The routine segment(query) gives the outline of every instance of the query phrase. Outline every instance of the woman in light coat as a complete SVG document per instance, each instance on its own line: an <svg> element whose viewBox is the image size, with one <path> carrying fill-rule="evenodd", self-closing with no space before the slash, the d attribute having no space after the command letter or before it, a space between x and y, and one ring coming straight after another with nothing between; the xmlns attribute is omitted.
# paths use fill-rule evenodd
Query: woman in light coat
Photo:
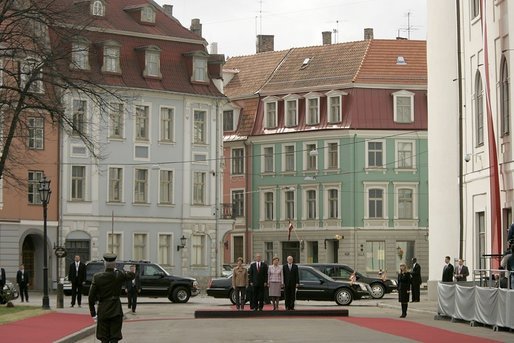
<svg viewBox="0 0 514 343"><path fill-rule="evenodd" d="M283 270L281 265L279 265L279 259L276 255L273 259L272 264L268 269L268 276L269 296L272 302L273 306L273 310L275 311L279 309L279 301L281 294L281 290L284 283Z"/></svg>

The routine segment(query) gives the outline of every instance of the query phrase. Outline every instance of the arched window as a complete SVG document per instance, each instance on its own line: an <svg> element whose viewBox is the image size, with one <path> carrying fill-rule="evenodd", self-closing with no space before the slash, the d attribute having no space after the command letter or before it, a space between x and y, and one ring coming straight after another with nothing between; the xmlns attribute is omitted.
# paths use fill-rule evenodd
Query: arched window
<svg viewBox="0 0 514 343"><path fill-rule="evenodd" d="M510 131L510 104L509 87L508 68L507 61L505 57L503 57L501 65L500 86L500 95L501 123L501 131L502 135L508 135Z"/></svg>
<svg viewBox="0 0 514 343"><path fill-rule="evenodd" d="M475 84L475 133L476 145L480 146L484 144L484 118L483 87L480 72L477 71L476 75Z"/></svg>
<svg viewBox="0 0 514 343"><path fill-rule="evenodd" d="M104 16L105 14L105 10L103 2L99 0L97 0L93 2L92 7L92 14L96 16Z"/></svg>

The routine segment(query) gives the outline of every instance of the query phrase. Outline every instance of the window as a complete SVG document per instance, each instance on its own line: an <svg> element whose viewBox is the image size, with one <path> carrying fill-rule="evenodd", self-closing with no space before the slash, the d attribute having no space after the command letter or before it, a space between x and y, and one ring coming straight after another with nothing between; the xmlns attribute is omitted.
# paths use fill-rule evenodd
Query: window
<svg viewBox="0 0 514 343"><path fill-rule="evenodd" d="M295 149L294 145L288 145L284 147L284 160L285 158L284 167L284 171L287 172L294 172L295 170Z"/></svg>
<svg viewBox="0 0 514 343"><path fill-rule="evenodd" d="M329 113L328 120L329 123L337 123L341 121L341 96L332 96L328 98Z"/></svg>
<svg viewBox="0 0 514 343"><path fill-rule="evenodd" d="M223 129L225 132L230 131L234 131L234 111L232 110L227 110L223 111Z"/></svg>
<svg viewBox="0 0 514 343"><path fill-rule="evenodd" d="M95 16L104 16L105 14L105 8L103 2L99 0L95 0L97 1L93 1L91 8L91 13Z"/></svg>
<svg viewBox="0 0 514 343"><path fill-rule="evenodd" d="M134 203L148 203L147 195L148 197L148 169L135 169L134 186Z"/></svg>
<svg viewBox="0 0 514 343"><path fill-rule="evenodd" d="M476 212L476 237L477 251L475 265L478 266L478 269L485 269L489 267L486 261L482 256L486 253L486 231L485 216L485 212Z"/></svg>
<svg viewBox="0 0 514 343"><path fill-rule="evenodd" d="M373 188L368 190L368 218L382 219L384 214L383 212L384 208L384 189Z"/></svg>
<svg viewBox="0 0 514 343"><path fill-rule="evenodd" d="M85 70L89 69L89 42L85 41L77 42L72 44L72 68L78 69Z"/></svg>
<svg viewBox="0 0 514 343"><path fill-rule="evenodd" d="M196 144L205 144L206 142L206 113L205 111L195 110L194 113L194 141L192 141Z"/></svg>
<svg viewBox="0 0 514 343"><path fill-rule="evenodd" d="M172 204L173 202L173 171L169 170L161 170L160 173L160 186L159 199L159 203L164 204Z"/></svg>
<svg viewBox="0 0 514 343"><path fill-rule="evenodd" d="M203 235L192 235L191 238L192 255L191 256L191 265L196 266L201 266L205 264L204 260L204 256L205 236Z"/></svg>
<svg viewBox="0 0 514 343"><path fill-rule="evenodd" d="M328 166L327 164L328 169L337 169L339 166L339 148L338 143L328 143L328 147L327 151L328 155Z"/></svg>
<svg viewBox="0 0 514 343"><path fill-rule="evenodd" d="M145 51L145 67L144 76L156 77L160 77L162 76L160 70L160 51L161 50L156 47L151 48Z"/></svg>
<svg viewBox="0 0 514 343"><path fill-rule="evenodd" d="M72 127L72 135L77 136L82 135L86 133L86 123L87 103L85 100L81 100L73 99L73 110Z"/></svg>
<svg viewBox="0 0 514 343"><path fill-rule="evenodd" d="M120 46L106 45L103 50L103 61L102 72L108 72L117 73L121 72L120 67Z"/></svg>
<svg viewBox="0 0 514 343"><path fill-rule="evenodd" d="M153 23L155 22L155 12L151 7L147 6L148 7L143 7L141 11L141 20L142 22Z"/></svg>
<svg viewBox="0 0 514 343"><path fill-rule="evenodd" d="M502 60L500 82L500 94L501 126L501 131L502 135L508 135L510 131L510 105L509 82L508 67L506 58L504 57Z"/></svg>
<svg viewBox="0 0 514 343"><path fill-rule="evenodd" d="M110 112L110 138L119 138L117 139L123 138L124 130L124 105L121 103L112 103L110 106L111 111Z"/></svg>
<svg viewBox="0 0 514 343"><path fill-rule="evenodd" d="M86 174L86 166L72 166L71 195L71 201L85 201Z"/></svg>
<svg viewBox="0 0 514 343"><path fill-rule="evenodd" d="M291 190L284 192L285 206L285 219L294 219L295 217L295 192Z"/></svg>
<svg viewBox="0 0 514 343"><path fill-rule="evenodd" d="M276 128L277 126L277 102L266 102L265 105L265 117L264 128Z"/></svg>
<svg viewBox="0 0 514 343"><path fill-rule="evenodd" d="M307 125L315 125L319 123L319 98L308 98L307 101L307 116L306 121Z"/></svg>
<svg viewBox="0 0 514 343"><path fill-rule="evenodd" d="M397 158L396 160L397 164L397 168L402 169L413 169L414 165L413 161L414 159L413 148L414 142L407 142L397 141Z"/></svg>
<svg viewBox="0 0 514 343"><path fill-rule="evenodd" d="M198 205L205 205L206 183L206 173L204 172L194 172L193 183L194 181L193 188L193 204Z"/></svg>
<svg viewBox="0 0 514 343"><path fill-rule="evenodd" d="M297 125L297 115L298 111L297 109L298 105L298 101L296 99L292 100L286 100L285 103L286 110L285 111L285 126L288 127L292 127Z"/></svg>
<svg viewBox="0 0 514 343"><path fill-rule="evenodd" d="M43 118L29 117L28 120L28 131L29 135L28 146L31 149L44 149L44 122Z"/></svg>
<svg viewBox="0 0 514 343"><path fill-rule="evenodd" d="M393 107L394 117L394 121L398 123L412 123L414 120L414 93L406 91L400 91L393 93L393 100L394 104Z"/></svg>
<svg viewBox="0 0 514 343"><path fill-rule="evenodd" d="M193 60L194 76L193 81L200 82L206 82L208 81L207 68L207 60L206 58L194 57Z"/></svg>
<svg viewBox="0 0 514 343"><path fill-rule="evenodd" d="M316 219L317 217L317 207L316 190L309 190L306 192L307 210L307 219Z"/></svg>
<svg viewBox="0 0 514 343"><path fill-rule="evenodd" d="M43 82L43 74L41 68L41 63L32 58L28 58L21 62L20 71L20 88L23 89L28 85L27 92L38 93L44 93Z"/></svg>
<svg viewBox="0 0 514 343"><path fill-rule="evenodd" d="M123 180L123 169L116 167L109 167L109 202L122 202Z"/></svg>
<svg viewBox="0 0 514 343"><path fill-rule="evenodd" d="M232 235L233 241L233 256L232 261L234 261L239 257L243 257L244 259L244 236L238 236Z"/></svg>
<svg viewBox="0 0 514 343"><path fill-rule="evenodd" d="M147 254L147 234L134 234L134 260L146 260L148 259Z"/></svg>
<svg viewBox="0 0 514 343"><path fill-rule="evenodd" d="M136 121L135 125L136 133L136 140L145 141L149 140L149 106L136 105Z"/></svg>
<svg viewBox="0 0 514 343"><path fill-rule="evenodd" d="M471 19L473 19L479 16L480 14L480 0L471 0Z"/></svg>
<svg viewBox="0 0 514 343"><path fill-rule="evenodd" d="M161 108L160 129L160 142L174 142L174 108Z"/></svg>
<svg viewBox="0 0 514 343"><path fill-rule="evenodd" d="M312 171L318 170L317 169L317 151L316 144L308 144L306 145L305 154L306 166L305 170Z"/></svg>
<svg viewBox="0 0 514 343"><path fill-rule="evenodd" d="M118 256L118 260L122 258L121 254L122 252L121 245L122 241L122 237L121 234L117 233L111 234L113 233L108 233L107 240L107 251L109 251L112 253L116 254Z"/></svg>
<svg viewBox="0 0 514 343"><path fill-rule="evenodd" d="M265 249L265 261L272 261L274 256L273 247L273 242L266 242L264 243Z"/></svg>
<svg viewBox="0 0 514 343"><path fill-rule="evenodd" d="M273 192L264 192L264 198L265 218L264 218L266 221L270 221L274 219L274 196Z"/></svg>
<svg viewBox="0 0 514 343"><path fill-rule="evenodd" d="M172 235L168 234L159 234L158 239L159 248L158 257L158 262L160 265L167 266L172 265Z"/></svg>
<svg viewBox="0 0 514 343"><path fill-rule="evenodd" d="M264 162L264 173L272 173L274 170L274 152L273 147L264 147L264 152L263 156Z"/></svg>
<svg viewBox="0 0 514 343"><path fill-rule="evenodd" d="M372 141L367 143L367 153L368 157L367 162L367 167L370 168L380 168L384 167L383 162L383 142L374 142Z"/></svg>
<svg viewBox="0 0 514 343"><path fill-rule="evenodd" d="M396 267L398 271L400 268L400 264L402 263L409 264L412 260L413 257L415 257L414 251L415 243L414 241L397 241L396 244Z"/></svg>
<svg viewBox="0 0 514 343"><path fill-rule="evenodd" d="M40 198L39 189L39 181L43 179L44 173L43 171L29 171L28 174L28 203L31 204L40 204L42 203Z"/></svg>
<svg viewBox="0 0 514 343"><path fill-rule="evenodd" d="M232 198L233 212L233 216L238 217L243 217L244 215L244 191L242 190L236 190L232 191Z"/></svg>
<svg viewBox="0 0 514 343"><path fill-rule="evenodd" d="M337 219L339 216L339 197L338 193L339 193L337 189L329 189L328 192L328 218L331 219Z"/></svg>
<svg viewBox="0 0 514 343"><path fill-rule="evenodd" d="M413 219L413 190L406 188L401 188L397 190L398 202L398 219Z"/></svg>
<svg viewBox="0 0 514 343"><path fill-rule="evenodd" d="M482 146L484 143L484 112L483 93L483 89L481 76L479 72L476 73L475 86L475 121L476 119L475 134L476 146Z"/></svg>
<svg viewBox="0 0 514 343"><path fill-rule="evenodd" d="M234 148L236 149L232 149L232 169L231 173L234 175L240 175L244 173L244 149L242 148Z"/></svg>
<svg viewBox="0 0 514 343"><path fill-rule="evenodd" d="M380 270L385 270L385 241L366 241L366 264L367 262L366 271L369 272L377 272Z"/></svg>

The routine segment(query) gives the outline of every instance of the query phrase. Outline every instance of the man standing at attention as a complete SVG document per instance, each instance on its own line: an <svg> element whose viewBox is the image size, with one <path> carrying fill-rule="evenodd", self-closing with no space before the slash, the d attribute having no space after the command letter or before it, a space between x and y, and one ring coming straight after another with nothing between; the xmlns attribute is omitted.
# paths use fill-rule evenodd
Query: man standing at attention
<svg viewBox="0 0 514 343"><path fill-rule="evenodd" d="M420 300L420 286L422 281L421 276L421 268L419 264L417 262L417 258L413 257L415 258L412 258L412 270L411 275L412 279L411 282L412 298L412 302L419 302Z"/></svg>
<svg viewBox="0 0 514 343"><path fill-rule="evenodd" d="M261 254L256 254L255 258L255 262L251 264L249 271L249 278L250 286L252 286L253 292L253 311L262 311L264 304L264 299L265 287L267 287L268 273L268 267L266 263L261 260Z"/></svg>
<svg viewBox="0 0 514 343"><path fill-rule="evenodd" d="M29 277L29 273L24 269L24 265L22 263L17 273L16 279L19 287L19 291L21 296L21 301L24 302L24 299L27 303L29 300L28 295Z"/></svg>
<svg viewBox="0 0 514 343"><path fill-rule="evenodd" d="M451 260L449 256L446 256L445 259L445 265L443 269L442 278L442 282L452 282L453 280L454 268L450 261Z"/></svg>
<svg viewBox="0 0 514 343"><path fill-rule="evenodd" d="M120 297L122 287L124 283L135 278L134 272L126 272L122 270L115 270L117 256L114 254L104 254L105 266L105 272L96 273L93 277L88 300L91 317L97 317L96 338L103 343L115 343L122 339L122 332L123 312ZM98 303L98 310L95 309L95 303Z"/></svg>
<svg viewBox="0 0 514 343"><path fill-rule="evenodd" d="M298 266L295 264L292 256L287 256L287 263L283 265L284 287L285 306L286 310L294 310L295 302L296 290L299 285L299 273Z"/></svg>
<svg viewBox="0 0 514 343"><path fill-rule="evenodd" d="M69 267L68 278L72 285L72 292L71 307L74 307L76 300L79 307L81 307L82 289L82 285L86 278L86 268L85 264L80 261L80 256L76 255L74 262L71 263Z"/></svg>

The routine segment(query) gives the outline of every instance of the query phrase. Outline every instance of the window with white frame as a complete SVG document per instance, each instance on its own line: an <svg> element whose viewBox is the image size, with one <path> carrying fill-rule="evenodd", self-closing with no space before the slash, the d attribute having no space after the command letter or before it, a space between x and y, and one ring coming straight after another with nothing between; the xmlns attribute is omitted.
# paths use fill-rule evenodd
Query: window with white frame
<svg viewBox="0 0 514 343"><path fill-rule="evenodd" d="M272 261L274 256L275 256L273 246L273 242L264 242L265 251L264 249L265 262L266 261Z"/></svg>
<svg viewBox="0 0 514 343"><path fill-rule="evenodd" d="M233 242L232 247L232 253L233 253L232 257L232 261L234 261L239 257L243 257L245 248L244 241L244 236L242 235L232 235Z"/></svg>
<svg viewBox="0 0 514 343"><path fill-rule="evenodd" d="M193 81L200 82L207 82L208 80L207 59L204 57L193 57L193 62L194 76Z"/></svg>
<svg viewBox="0 0 514 343"><path fill-rule="evenodd" d="M285 126L288 127L292 127L297 126L298 120L298 100L295 98L291 99L286 99L285 102Z"/></svg>
<svg viewBox="0 0 514 343"><path fill-rule="evenodd" d="M471 12L471 19L473 19L479 16L480 14L480 0L471 0L470 8Z"/></svg>
<svg viewBox="0 0 514 343"><path fill-rule="evenodd" d="M397 152L397 156L396 161L398 169L414 169L414 142L410 141L396 141Z"/></svg>
<svg viewBox="0 0 514 343"><path fill-rule="evenodd" d="M274 219L274 193L271 191L268 191L264 192L264 220L269 221L275 220Z"/></svg>
<svg viewBox="0 0 514 343"><path fill-rule="evenodd" d="M123 169L119 167L109 167L109 202L121 202L123 193Z"/></svg>
<svg viewBox="0 0 514 343"><path fill-rule="evenodd" d="M397 188L397 195L398 219L413 219L413 189L409 188Z"/></svg>
<svg viewBox="0 0 514 343"><path fill-rule="evenodd" d="M120 63L120 48L117 44L113 42L113 44L105 45L103 49L103 61L102 72L106 72L119 73L121 72Z"/></svg>
<svg viewBox="0 0 514 343"><path fill-rule="evenodd" d="M133 237L134 251L134 260L146 260L148 259L147 254L147 234L139 233L135 233Z"/></svg>
<svg viewBox="0 0 514 343"><path fill-rule="evenodd" d="M41 63L37 60L33 58L28 58L21 62L20 69L20 88L25 88L28 83L28 91L34 93L44 93L43 78L43 73L41 67Z"/></svg>
<svg viewBox="0 0 514 343"><path fill-rule="evenodd" d="M337 95L339 96L329 96L328 99L328 111L329 109L328 122L331 123L337 123L341 121L341 101L342 95Z"/></svg>
<svg viewBox="0 0 514 343"><path fill-rule="evenodd" d="M367 168L384 168L384 142L380 141L368 141L366 146L367 150Z"/></svg>
<svg viewBox="0 0 514 343"><path fill-rule="evenodd" d="M135 138L139 141L149 141L149 106L136 105L136 114L135 127L136 133Z"/></svg>
<svg viewBox="0 0 514 343"><path fill-rule="evenodd" d="M307 110L306 116L307 114L306 123L308 125L315 125L319 123L319 97L310 97L312 98L307 98Z"/></svg>
<svg viewBox="0 0 514 343"><path fill-rule="evenodd" d="M305 147L305 159L306 161L305 170L312 171L318 170L317 169L317 157L318 157L316 144L306 144Z"/></svg>
<svg viewBox="0 0 514 343"><path fill-rule="evenodd" d="M263 172L265 173L269 173L274 172L274 148L272 147L264 147L263 150Z"/></svg>
<svg viewBox="0 0 514 343"><path fill-rule="evenodd" d="M366 271L371 272L377 272L380 270L385 270L385 241L366 241Z"/></svg>
<svg viewBox="0 0 514 343"><path fill-rule="evenodd" d="M158 253L158 263L161 265L167 266L172 265L172 235L170 234L159 234L158 237L159 250Z"/></svg>
<svg viewBox="0 0 514 343"><path fill-rule="evenodd" d="M500 99L501 121L501 132L503 136L510 134L510 97L509 88L510 90L507 59L503 56L501 65L500 86Z"/></svg>
<svg viewBox="0 0 514 343"><path fill-rule="evenodd" d="M173 204L173 170L160 170L159 177L160 188L159 193L159 204Z"/></svg>
<svg viewBox="0 0 514 343"><path fill-rule="evenodd" d="M201 266L205 265L205 258L204 254L205 248L205 235L192 235L191 238L191 246L192 250L191 255L191 265L196 266Z"/></svg>
<svg viewBox="0 0 514 343"><path fill-rule="evenodd" d="M110 124L109 137L112 138L119 139L123 138L124 132L124 104L120 103L110 103Z"/></svg>
<svg viewBox="0 0 514 343"><path fill-rule="evenodd" d="M44 149L44 119L36 117L28 117L28 145L29 149Z"/></svg>
<svg viewBox="0 0 514 343"><path fill-rule="evenodd" d="M368 214L367 218L374 219L380 219L384 218L384 204L385 200L384 195L384 188L370 188L367 190Z"/></svg>
<svg viewBox="0 0 514 343"><path fill-rule="evenodd" d="M307 190L306 193L306 206L307 212L306 219L312 220L317 218L317 191L315 190Z"/></svg>
<svg viewBox="0 0 514 343"><path fill-rule="evenodd" d="M105 14L105 7L103 2L99 0L95 0L94 2L93 0L91 7L91 11L92 15L97 16L104 16Z"/></svg>
<svg viewBox="0 0 514 343"><path fill-rule="evenodd" d="M193 143L198 144L205 144L206 142L206 111L200 110L194 110L194 139Z"/></svg>
<svg viewBox="0 0 514 343"><path fill-rule="evenodd" d="M393 99L394 121L398 123L412 123L414 120L414 93L403 90L393 93Z"/></svg>
<svg viewBox="0 0 514 343"><path fill-rule="evenodd" d="M122 244L122 236L120 233L116 233L112 234L113 233L108 233L107 236L107 251L109 251L114 254L118 256L118 260L122 258L122 248L121 250Z"/></svg>
<svg viewBox="0 0 514 343"><path fill-rule="evenodd" d="M244 215L244 191L242 190L233 190L232 193L232 199L233 213L232 213L234 217L243 217Z"/></svg>
<svg viewBox="0 0 514 343"><path fill-rule="evenodd" d="M153 23L155 22L155 12L153 8L149 6L148 6L141 8L141 20L142 22Z"/></svg>
<svg viewBox="0 0 514 343"><path fill-rule="evenodd" d="M287 145L285 146L284 147L284 172L294 172L295 170L295 146L293 145Z"/></svg>
<svg viewBox="0 0 514 343"><path fill-rule="evenodd" d="M162 107L160 112L160 142L174 142L174 122L175 124L174 115L174 108Z"/></svg>
<svg viewBox="0 0 514 343"><path fill-rule="evenodd" d="M160 70L160 49L157 47L153 47L148 49L145 51L145 69L143 75L145 76L156 77L160 77L162 76Z"/></svg>
<svg viewBox="0 0 514 343"><path fill-rule="evenodd" d="M336 142L329 142L327 145L327 169L338 169L339 167L339 144Z"/></svg>
<svg viewBox="0 0 514 343"><path fill-rule="evenodd" d="M71 201L85 201L86 179L86 166L72 166L71 190Z"/></svg>
<svg viewBox="0 0 514 343"><path fill-rule="evenodd" d="M487 234L486 231L485 212L481 211L475 213L476 227L475 235L476 245L476 258L475 265L479 267L477 268L484 269L488 268L486 261L482 256L486 253L487 246L486 245L486 238Z"/></svg>
<svg viewBox="0 0 514 343"><path fill-rule="evenodd" d="M227 110L223 111L223 128L224 132L227 132L234 131L234 111L232 110Z"/></svg>
<svg viewBox="0 0 514 343"><path fill-rule="evenodd" d="M28 171L28 203L31 204L42 204L39 192L39 182L43 179L44 175L44 171Z"/></svg>
<svg viewBox="0 0 514 343"><path fill-rule="evenodd" d="M265 102L265 113L264 128L276 128L277 126L277 102L275 101L271 101L269 102Z"/></svg>
<svg viewBox="0 0 514 343"><path fill-rule="evenodd" d="M134 174L134 203L148 203L148 169L135 169Z"/></svg>
<svg viewBox="0 0 514 343"><path fill-rule="evenodd" d="M328 218L331 219L335 219L339 218L339 190L337 189L327 189L328 203Z"/></svg>
<svg viewBox="0 0 514 343"><path fill-rule="evenodd" d="M73 127L72 128L72 135L77 136L81 135L86 133L87 121L87 103L85 100L75 99L73 101L73 114L72 123Z"/></svg>
<svg viewBox="0 0 514 343"><path fill-rule="evenodd" d="M231 174L234 175L240 175L244 173L244 149L242 148L235 148L233 149L232 150L232 167Z"/></svg>
<svg viewBox="0 0 514 343"><path fill-rule="evenodd" d="M89 70L89 43L86 39L72 43L72 53L71 57L72 61L72 68L83 70Z"/></svg>
<svg viewBox="0 0 514 343"><path fill-rule="evenodd" d="M295 191L293 190L288 190L284 192L285 212L285 219L290 220L291 220L295 218Z"/></svg>
<svg viewBox="0 0 514 343"><path fill-rule="evenodd" d="M477 71L475 81L475 123L476 121L475 130L475 138L476 146L482 146L484 143L484 109L483 94L483 90L482 79L479 71Z"/></svg>
<svg viewBox="0 0 514 343"><path fill-rule="evenodd" d="M206 191L206 173L204 172L194 172L193 177L193 204L196 205L205 205L206 201L205 197Z"/></svg>

